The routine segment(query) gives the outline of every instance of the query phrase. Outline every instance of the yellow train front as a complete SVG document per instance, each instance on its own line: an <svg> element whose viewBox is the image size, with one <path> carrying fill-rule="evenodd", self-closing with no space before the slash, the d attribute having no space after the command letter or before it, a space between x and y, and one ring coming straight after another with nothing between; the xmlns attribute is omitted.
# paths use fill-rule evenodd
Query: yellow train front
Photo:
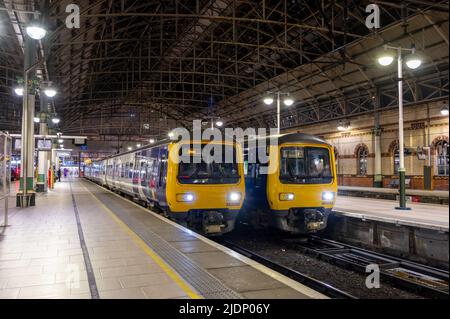
<svg viewBox="0 0 450 319"><path fill-rule="evenodd" d="M326 141L314 136L298 133L293 133L266 138L267 147L250 146L248 142L245 151L246 199L243 210L243 219L258 227L272 226L287 232L298 234L306 234L326 229L328 217L335 203L337 192L337 180L334 150ZM268 164L263 163L259 160L248 160L252 158L260 158L259 152L264 152L270 160Z"/></svg>
<svg viewBox="0 0 450 319"><path fill-rule="evenodd" d="M173 218L186 224L191 228L198 229L207 234L221 234L229 232L234 229L236 218L243 204L245 196L245 185L243 164L241 159L243 155L241 146L239 144L223 142L217 143L213 142L190 143L175 143L169 145L169 158L166 194L169 215ZM225 160L226 152L233 158L231 162ZM183 148L187 156L183 159ZM212 150L213 146L218 148ZM205 150L206 146L210 150Z"/></svg>
<svg viewBox="0 0 450 319"><path fill-rule="evenodd" d="M239 144L228 142L211 142L207 141L187 142L162 141L155 144L142 147L136 150L116 155L97 161L86 167L85 177L120 194L131 197L136 201L146 204L161 212L180 223L207 235L223 234L233 230L238 213L242 206L245 196L245 185L242 159L243 155L242 148ZM233 157L231 161L224 162L227 150Z"/></svg>

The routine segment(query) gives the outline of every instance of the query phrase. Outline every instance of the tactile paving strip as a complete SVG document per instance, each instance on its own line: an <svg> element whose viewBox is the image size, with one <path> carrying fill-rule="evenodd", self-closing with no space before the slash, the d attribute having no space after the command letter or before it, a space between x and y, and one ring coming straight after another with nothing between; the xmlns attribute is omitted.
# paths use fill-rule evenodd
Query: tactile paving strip
<svg viewBox="0 0 450 319"><path fill-rule="evenodd" d="M223 284L222 282L213 276L203 268L173 247L166 241L158 235L146 227L140 222L122 210L115 210L111 209L114 213L117 216L129 227L148 245L188 283L200 294L207 299L244 299L241 295ZM109 207L108 203L103 203Z"/></svg>

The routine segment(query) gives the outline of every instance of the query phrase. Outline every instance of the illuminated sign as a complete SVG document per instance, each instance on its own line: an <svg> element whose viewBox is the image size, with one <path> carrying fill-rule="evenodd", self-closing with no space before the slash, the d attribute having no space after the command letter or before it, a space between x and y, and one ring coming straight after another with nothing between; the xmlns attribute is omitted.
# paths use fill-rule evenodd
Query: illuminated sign
<svg viewBox="0 0 450 319"><path fill-rule="evenodd" d="M37 149L40 151L50 151L52 148L52 141L47 139L38 139L37 142Z"/></svg>
<svg viewBox="0 0 450 319"><path fill-rule="evenodd" d="M86 140L82 138L75 138L74 140L74 144L78 146L83 145L84 145L86 144Z"/></svg>

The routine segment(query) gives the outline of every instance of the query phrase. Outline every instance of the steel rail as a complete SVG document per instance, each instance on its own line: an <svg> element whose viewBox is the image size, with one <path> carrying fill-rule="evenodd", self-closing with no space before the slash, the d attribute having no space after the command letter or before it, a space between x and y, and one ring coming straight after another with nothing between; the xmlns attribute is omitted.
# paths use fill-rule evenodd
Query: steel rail
<svg viewBox="0 0 450 319"><path fill-rule="evenodd" d="M433 298L443 298L447 299L449 296L449 289L448 287L449 275L448 271L420 264L403 259L372 251L350 245L316 236L309 236L308 241L304 242L289 240L282 240L296 249L300 248L304 252L337 265L355 270L362 273L366 273L367 266L371 264L375 264L379 266L380 272L380 279L390 283L397 287L409 290L422 296Z"/></svg>
<svg viewBox="0 0 450 319"><path fill-rule="evenodd" d="M264 265L265 266L274 270L315 290L327 296L332 298L345 299L357 299L356 297L331 285L326 283L322 281L317 280L308 276L288 267L282 265L274 261L269 259L249 250L227 240L222 240L218 237L217 242L247 257Z"/></svg>

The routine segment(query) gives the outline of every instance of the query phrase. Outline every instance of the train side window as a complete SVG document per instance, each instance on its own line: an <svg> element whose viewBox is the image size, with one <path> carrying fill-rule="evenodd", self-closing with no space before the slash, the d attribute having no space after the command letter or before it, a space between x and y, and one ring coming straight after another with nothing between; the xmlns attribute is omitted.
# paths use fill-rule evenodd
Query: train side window
<svg viewBox="0 0 450 319"><path fill-rule="evenodd" d="M166 184L167 166L167 160L162 160L161 162L160 179L160 186L164 186Z"/></svg>
<svg viewBox="0 0 450 319"><path fill-rule="evenodd" d="M162 187L166 185L167 176L167 157L165 153L164 155L164 149L161 149L160 163L159 182L159 186Z"/></svg>
<svg viewBox="0 0 450 319"><path fill-rule="evenodd" d="M134 165L131 161L129 164L128 177L129 178L133 178L133 171L134 173L133 169Z"/></svg>
<svg viewBox="0 0 450 319"><path fill-rule="evenodd" d="M261 174L261 169L267 169L267 167L262 165L258 163L257 165L256 163L254 170L255 170L254 175L255 173L255 186L260 187L264 187L265 185L266 176L265 174Z"/></svg>
<svg viewBox="0 0 450 319"><path fill-rule="evenodd" d="M254 169L255 164L251 163L248 163L247 173L247 177L254 179L255 178Z"/></svg>

